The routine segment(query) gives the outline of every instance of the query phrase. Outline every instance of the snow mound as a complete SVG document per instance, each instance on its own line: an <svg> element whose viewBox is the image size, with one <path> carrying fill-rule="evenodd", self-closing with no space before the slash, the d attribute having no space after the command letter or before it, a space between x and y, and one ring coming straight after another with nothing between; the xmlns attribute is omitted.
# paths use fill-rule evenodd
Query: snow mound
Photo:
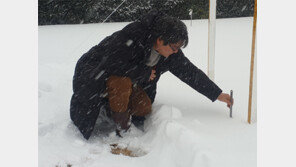
<svg viewBox="0 0 296 167"><path fill-rule="evenodd" d="M96 136L92 136L88 141L84 139L76 127L71 122L57 122L44 125L43 124L39 125L39 149L42 153L39 158L39 164L43 166L65 166L70 163L73 166L97 166L101 164L112 166L120 165L121 166L128 166L131 161L133 162L134 166L185 166L189 167L208 163L205 151L200 147L198 142L199 136L195 132L190 130L177 121L182 118L181 111L174 107L165 105L159 105L154 108L152 114L146 119L144 126L144 132L132 125L129 131L123 134L123 138L117 137L113 131L108 137ZM112 155L109 144L117 143L122 147L126 147L140 157L134 157L130 162L125 160L132 158L121 155ZM145 164L142 163L145 158ZM46 150L46 152L41 151Z"/></svg>

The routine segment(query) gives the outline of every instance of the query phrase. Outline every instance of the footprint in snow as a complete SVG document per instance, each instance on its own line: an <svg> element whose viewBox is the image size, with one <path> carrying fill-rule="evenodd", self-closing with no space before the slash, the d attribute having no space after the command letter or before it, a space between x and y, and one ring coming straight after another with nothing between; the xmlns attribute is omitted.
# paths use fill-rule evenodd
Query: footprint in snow
<svg viewBox="0 0 296 167"><path fill-rule="evenodd" d="M45 135L53 130L55 126L53 125L55 124L49 124L47 125L40 125L42 126L39 125L38 131L38 135L41 136L45 136Z"/></svg>
<svg viewBox="0 0 296 167"><path fill-rule="evenodd" d="M38 90L42 91L43 92L52 92L52 86L46 83L39 83L38 86Z"/></svg>

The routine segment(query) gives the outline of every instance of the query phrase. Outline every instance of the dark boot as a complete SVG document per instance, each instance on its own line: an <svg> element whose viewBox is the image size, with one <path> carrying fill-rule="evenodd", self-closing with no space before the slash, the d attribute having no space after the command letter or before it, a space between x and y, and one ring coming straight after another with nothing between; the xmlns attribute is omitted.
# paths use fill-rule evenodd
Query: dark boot
<svg viewBox="0 0 296 167"><path fill-rule="evenodd" d="M144 117L140 116L132 116L131 122L139 129L143 131L144 131L144 121L147 119L143 116Z"/></svg>

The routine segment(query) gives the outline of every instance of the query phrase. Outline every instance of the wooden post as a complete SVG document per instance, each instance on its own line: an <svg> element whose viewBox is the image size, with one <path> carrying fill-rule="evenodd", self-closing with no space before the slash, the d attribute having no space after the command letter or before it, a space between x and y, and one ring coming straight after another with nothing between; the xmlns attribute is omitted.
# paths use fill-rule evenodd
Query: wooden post
<svg viewBox="0 0 296 167"><path fill-rule="evenodd" d="M249 91L249 95L248 112L248 123L251 124L251 116L252 100L253 83L254 61L255 47L256 34L256 30L257 16L257 0L255 0L254 9L253 25L253 29L252 44L251 59L250 76Z"/></svg>

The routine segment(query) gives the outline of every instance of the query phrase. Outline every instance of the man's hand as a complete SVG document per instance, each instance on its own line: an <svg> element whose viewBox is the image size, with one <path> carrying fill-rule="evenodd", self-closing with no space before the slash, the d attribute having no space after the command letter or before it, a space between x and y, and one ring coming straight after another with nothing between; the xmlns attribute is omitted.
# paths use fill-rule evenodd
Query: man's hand
<svg viewBox="0 0 296 167"><path fill-rule="evenodd" d="M231 98L230 95L225 93L221 93L218 97L218 100L223 102L227 103L227 107L230 107L232 104L233 106L234 100L233 98L231 102Z"/></svg>
<svg viewBox="0 0 296 167"><path fill-rule="evenodd" d="M155 72L156 74L156 70L152 70L151 73L149 80L149 81L154 80L155 76L156 78Z"/></svg>

